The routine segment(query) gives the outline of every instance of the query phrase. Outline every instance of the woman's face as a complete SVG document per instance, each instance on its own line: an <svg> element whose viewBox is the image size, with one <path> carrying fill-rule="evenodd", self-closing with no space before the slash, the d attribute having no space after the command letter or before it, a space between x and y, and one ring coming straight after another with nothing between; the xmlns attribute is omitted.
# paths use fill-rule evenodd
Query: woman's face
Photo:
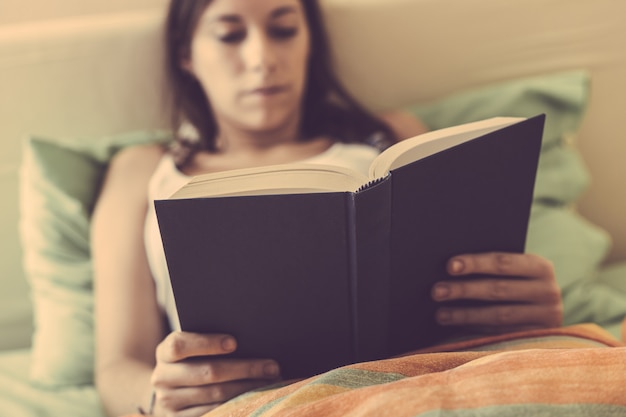
<svg viewBox="0 0 626 417"><path fill-rule="evenodd" d="M220 124L227 123L248 131L272 131L299 121L301 100L305 86L309 52L309 30L300 0L214 0L208 6L201 17L192 39L189 59L183 62L184 68L193 73L202 85Z"/></svg>

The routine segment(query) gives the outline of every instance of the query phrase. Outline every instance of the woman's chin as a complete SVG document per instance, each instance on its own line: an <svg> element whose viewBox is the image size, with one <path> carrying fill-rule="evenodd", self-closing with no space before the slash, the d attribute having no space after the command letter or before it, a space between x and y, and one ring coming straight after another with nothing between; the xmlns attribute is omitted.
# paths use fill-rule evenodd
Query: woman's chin
<svg viewBox="0 0 626 417"><path fill-rule="evenodd" d="M284 132L297 125L297 122L294 121L293 117L282 114L281 115L273 114L260 114L250 118L245 122L246 130L261 134L268 134Z"/></svg>

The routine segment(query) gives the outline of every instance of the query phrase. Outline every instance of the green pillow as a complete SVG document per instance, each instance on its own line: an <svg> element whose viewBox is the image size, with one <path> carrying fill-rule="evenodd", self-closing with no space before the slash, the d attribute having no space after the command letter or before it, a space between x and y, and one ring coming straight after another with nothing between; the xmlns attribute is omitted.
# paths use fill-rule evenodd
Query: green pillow
<svg viewBox="0 0 626 417"><path fill-rule="evenodd" d="M35 317L31 376L36 382L49 386L92 384L94 359L92 278L89 243L89 226L90 214L109 159L119 148L136 144L170 140L167 132L135 132L129 134L81 142L54 141L33 137L25 143L21 185L22 215L20 228L25 254L25 269L32 288ZM496 116L528 116L540 113L548 114L548 122L537 187L536 204L572 215L566 205L574 201L586 184L587 176L579 158L563 138L576 131L586 105L588 78L585 73L575 72L506 82L456 94L434 103L410 108L433 129ZM563 272L565 283L580 279L596 268L606 245L603 233L585 224L573 222L565 240L549 233L550 224L542 223L540 228L533 227L536 216L532 216L528 248L555 261L557 272ZM587 253L574 268L568 268L572 254ZM591 251L581 250L593 246Z"/></svg>
<svg viewBox="0 0 626 417"><path fill-rule="evenodd" d="M92 384L94 354L92 276L90 254L90 216L109 160L117 150L129 145L168 140L168 135L163 132L136 132L118 136L102 138L96 141L64 142L32 137L24 143L20 182L20 200L21 208L20 233L24 250L24 267L32 292L35 326L32 343L31 377L38 384L49 386Z"/></svg>
<svg viewBox="0 0 626 417"><path fill-rule="evenodd" d="M578 130L587 106L589 86L589 75L583 71L572 71L503 82L469 90L440 99L432 103L411 106L407 109L417 116L431 129L437 129L499 116L514 117L529 117L542 113L547 114L535 196L536 200L543 199L560 203L572 203L588 185L588 175L579 154L571 145L571 140Z"/></svg>

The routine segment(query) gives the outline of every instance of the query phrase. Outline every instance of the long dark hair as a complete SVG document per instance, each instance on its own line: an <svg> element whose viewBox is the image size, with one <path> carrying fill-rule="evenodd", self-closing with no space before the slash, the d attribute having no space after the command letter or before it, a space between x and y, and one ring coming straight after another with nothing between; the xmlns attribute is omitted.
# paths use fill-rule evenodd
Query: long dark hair
<svg viewBox="0 0 626 417"><path fill-rule="evenodd" d="M363 108L345 89L336 77L332 67L330 47L323 22L322 14L317 0L300 0L305 12L307 23L310 33L310 54L308 66L308 77L304 94L300 131L301 139L307 140L321 136L328 136L341 142L368 142L374 135L381 143L392 143L397 139L390 128ZM195 138L179 133L175 135L175 145L173 149L178 165L183 167L198 150L216 151L215 141L218 129L210 104L200 84L194 76L181 67L182 59L189 57L192 38L199 19L211 0L171 0L166 23L165 39L166 45L166 72L172 96L172 124L175 132L179 132L181 124L188 123L198 132Z"/></svg>

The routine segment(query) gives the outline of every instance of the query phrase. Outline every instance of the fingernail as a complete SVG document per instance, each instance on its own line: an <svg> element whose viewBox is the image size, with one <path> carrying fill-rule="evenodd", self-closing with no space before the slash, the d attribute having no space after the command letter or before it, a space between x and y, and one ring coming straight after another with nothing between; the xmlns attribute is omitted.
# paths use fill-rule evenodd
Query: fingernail
<svg viewBox="0 0 626 417"><path fill-rule="evenodd" d="M433 294L433 295L436 300L443 300L448 298L450 294L450 289L447 285L443 284L438 284L434 287Z"/></svg>
<svg viewBox="0 0 626 417"><path fill-rule="evenodd" d="M278 365L272 362L264 365L263 370L265 375L270 377L274 377L279 375L279 369Z"/></svg>
<svg viewBox="0 0 626 417"><path fill-rule="evenodd" d="M451 322L452 316L451 312L449 310L441 309L439 310L438 310L436 315L436 319L438 323L443 325L448 324Z"/></svg>
<svg viewBox="0 0 626 417"><path fill-rule="evenodd" d="M450 266L450 272L454 273L458 273L462 272L464 268L464 264L461 260L457 259L455 259L451 261Z"/></svg>
<svg viewBox="0 0 626 417"><path fill-rule="evenodd" d="M225 337L222 341L221 345L222 345L223 350L228 351L226 352L234 351L236 347L236 342L234 338L230 337Z"/></svg>

